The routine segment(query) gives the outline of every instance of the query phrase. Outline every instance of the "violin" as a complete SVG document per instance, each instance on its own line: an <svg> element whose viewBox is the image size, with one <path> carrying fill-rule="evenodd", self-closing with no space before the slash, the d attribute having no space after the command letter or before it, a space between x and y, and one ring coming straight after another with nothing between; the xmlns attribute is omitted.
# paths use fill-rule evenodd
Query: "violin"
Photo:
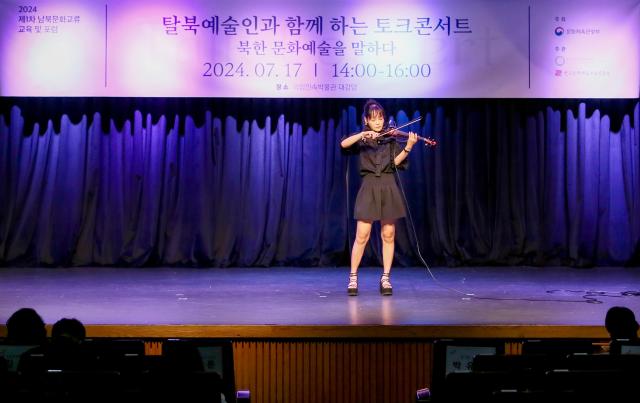
<svg viewBox="0 0 640 403"><path fill-rule="evenodd" d="M409 137L409 133L403 131L397 130L410 125L422 119L422 116L415 119L397 127L392 127L385 131L380 133L376 136L374 138L389 136L394 137L400 137L407 138ZM431 138L424 137L420 136L417 136L418 140L424 142L425 146L434 147L437 145L437 141Z"/></svg>

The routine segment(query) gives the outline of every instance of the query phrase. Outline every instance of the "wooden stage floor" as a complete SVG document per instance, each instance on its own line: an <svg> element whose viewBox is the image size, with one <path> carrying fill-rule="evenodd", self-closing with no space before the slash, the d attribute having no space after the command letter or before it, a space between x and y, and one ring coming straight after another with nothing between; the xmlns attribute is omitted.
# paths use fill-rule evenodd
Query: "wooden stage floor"
<svg viewBox="0 0 640 403"><path fill-rule="evenodd" d="M395 268L392 274L394 296L384 297L377 292L381 267L364 267L360 273L360 296L350 298L346 293L348 268L313 268L291 267L264 268L14 268L0 268L0 323L4 324L13 312L22 307L34 307L49 326L62 317L75 317L84 323L89 337L135 337L156 338L179 337L219 338L395 338L539 338L552 337L601 338L607 336L603 324L607 308L617 305L628 306L640 316L640 268L603 267L584 269L561 267L496 267L432 268L435 281L424 268ZM0 337L7 332L2 325Z"/></svg>

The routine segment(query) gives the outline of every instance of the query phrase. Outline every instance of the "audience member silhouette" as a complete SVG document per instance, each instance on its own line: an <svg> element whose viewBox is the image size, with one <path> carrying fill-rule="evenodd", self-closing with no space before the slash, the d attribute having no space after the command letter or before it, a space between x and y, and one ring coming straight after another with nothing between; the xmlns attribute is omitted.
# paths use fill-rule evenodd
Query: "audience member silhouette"
<svg viewBox="0 0 640 403"><path fill-rule="evenodd" d="M86 335L86 331L84 325L77 319L62 318L53 325L52 330L51 344L49 352L51 363L63 369L76 370L86 370L92 368L95 358L85 346L84 343Z"/></svg>
<svg viewBox="0 0 640 403"><path fill-rule="evenodd" d="M51 341L48 345L44 345L30 350L24 354L20 364L19 370L31 372L48 370L53 369L78 371L91 369L95 363L95 357L83 344L86 334L84 326L79 320L64 318L58 321L53 325Z"/></svg>
<svg viewBox="0 0 640 403"><path fill-rule="evenodd" d="M53 325L52 330L52 344L66 346L75 346L80 344L85 340L86 332L84 325L78 320L74 318L71 319L67 318L62 318Z"/></svg>
<svg viewBox="0 0 640 403"><path fill-rule="evenodd" d="M605 326L610 336L610 342L608 347L605 347L605 351L613 355L617 355L621 353L621 349L623 344L628 342L635 343L639 341L638 334L639 325L632 310L626 307L618 306L614 306L608 310L605 319Z"/></svg>
<svg viewBox="0 0 640 403"><path fill-rule="evenodd" d="M33 308L21 308L12 314L6 323L7 331L7 336L0 348L0 361L2 361L7 371L14 372L17 370L22 354L33 347L42 345L47 342L47 336L44 322L38 313Z"/></svg>
<svg viewBox="0 0 640 403"><path fill-rule="evenodd" d="M43 320L37 312L31 308L21 308L12 314L6 323L7 331L7 344L24 345L41 345L46 343L47 339L45 324Z"/></svg>
<svg viewBox="0 0 640 403"><path fill-rule="evenodd" d="M626 307L618 306L614 306L608 310L605 319L605 326L612 340L622 339L626 339L634 341L638 339L638 333L639 325L632 310Z"/></svg>

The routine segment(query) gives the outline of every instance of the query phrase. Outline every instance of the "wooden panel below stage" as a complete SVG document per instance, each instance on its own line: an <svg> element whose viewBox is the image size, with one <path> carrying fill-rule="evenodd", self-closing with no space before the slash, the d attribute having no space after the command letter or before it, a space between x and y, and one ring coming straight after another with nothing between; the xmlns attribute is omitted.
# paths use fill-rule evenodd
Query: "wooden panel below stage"
<svg viewBox="0 0 640 403"><path fill-rule="evenodd" d="M473 338L523 339L532 338L568 338L605 339L609 336L604 326L526 325L479 325L457 326L453 325L433 326L354 325L200 325L85 325L87 337L132 338L215 338L240 339L406 339ZM6 337L6 326L0 324L0 337ZM51 325L47 325L47 333L51 334Z"/></svg>
<svg viewBox="0 0 640 403"><path fill-rule="evenodd" d="M251 390L251 403L274 402L414 402L416 390L430 384L433 353L431 343L408 341L379 341L368 342L346 341L295 341L291 342L253 341L239 341L234 344L235 375L237 388Z"/></svg>
<svg viewBox="0 0 640 403"><path fill-rule="evenodd" d="M427 326L358 325L86 325L87 337L186 338L266 339L428 339L451 338L487 338L510 339L545 338L609 338L604 326L526 325L479 325L457 326L453 325ZM0 326L0 336L6 333L6 329Z"/></svg>

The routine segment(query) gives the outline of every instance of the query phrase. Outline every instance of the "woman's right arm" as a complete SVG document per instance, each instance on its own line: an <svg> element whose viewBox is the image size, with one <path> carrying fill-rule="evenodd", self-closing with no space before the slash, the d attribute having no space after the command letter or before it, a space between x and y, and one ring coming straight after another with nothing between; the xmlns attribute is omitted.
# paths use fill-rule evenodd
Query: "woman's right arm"
<svg viewBox="0 0 640 403"><path fill-rule="evenodd" d="M361 133L357 133L345 138L341 141L340 146L343 148L347 148L351 147L351 146L364 138L364 132L359 132Z"/></svg>
<svg viewBox="0 0 640 403"><path fill-rule="evenodd" d="M357 133L350 136L342 140L340 144L342 148L348 148L359 141L370 138L372 138L378 133L371 131L362 131L364 132Z"/></svg>

